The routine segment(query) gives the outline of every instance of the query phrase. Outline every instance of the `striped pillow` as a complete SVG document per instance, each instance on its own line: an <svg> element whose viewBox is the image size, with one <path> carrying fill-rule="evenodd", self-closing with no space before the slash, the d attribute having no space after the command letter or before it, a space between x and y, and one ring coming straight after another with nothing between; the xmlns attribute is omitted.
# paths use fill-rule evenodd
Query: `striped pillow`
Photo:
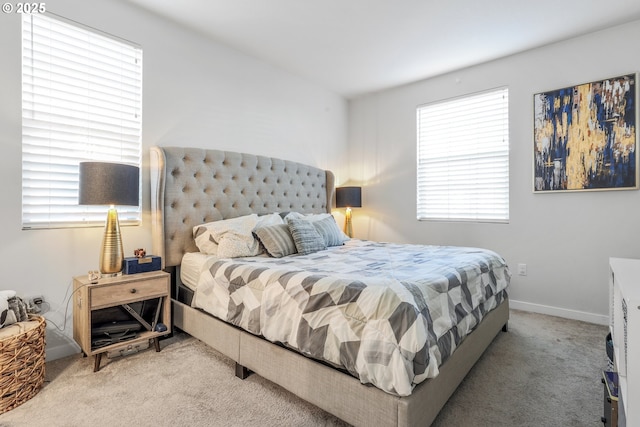
<svg viewBox="0 0 640 427"><path fill-rule="evenodd" d="M348 238L339 228L333 216L330 216L322 220L312 221L312 224L323 238L326 246L328 247L333 246L338 246L343 244L345 240L348 240Z"/></svg>
<svg viewBox="0 0 640 427"><path fill-rule="evenodd" d="M295 244L298 253L303 255L312 253L326 249L326 245L324 239L313 225L313 223L307 220L287 218L287 223Z"/></svg>
<svg viewBox="0 0 640 427"><path fill-rule="evenodd" d="M296 253L296 248L295 243L289 229L288 225L284 224L277 224L258 228L253 231L254 234L262 244L267 252L270 256L278 258Z"/></svg>

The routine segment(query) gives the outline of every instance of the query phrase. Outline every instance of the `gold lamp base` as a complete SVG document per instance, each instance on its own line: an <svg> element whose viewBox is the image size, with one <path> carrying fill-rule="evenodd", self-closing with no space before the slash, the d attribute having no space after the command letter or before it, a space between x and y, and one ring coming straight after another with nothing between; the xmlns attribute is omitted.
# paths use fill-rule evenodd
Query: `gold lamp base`
<svg viewBox="0 0 640 427"><path fill-rule="evenodd" d="M103 275L117 275L122 271L124 258L123 253L122 240L120 232L118 216L116 209L112 207L108 210L100 256L100 270Z"/></svg>
<svg viewBox="0 0 640 427"><path fill-rule="evenodd" d="M345 217L344 233L349 237L351 238L353 237L352 220L352 215L351 208L346 208Z"/></svg>

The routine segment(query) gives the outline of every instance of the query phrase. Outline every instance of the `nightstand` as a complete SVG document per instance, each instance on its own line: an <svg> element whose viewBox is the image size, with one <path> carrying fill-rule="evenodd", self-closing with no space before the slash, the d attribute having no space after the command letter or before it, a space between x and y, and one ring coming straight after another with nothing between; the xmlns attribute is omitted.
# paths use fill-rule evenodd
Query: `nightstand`
<svg viewBox="0 0 640 427"><path fill-rule="evenodd" d="M74 290L73 335L85 356L95 356L94 372L99 370L102 355L108 352L124 351L147 341L153 340L156 351L160 351L159 337L171 333L170 274L163 271L124 275L99 279L96 283L91 283L86 275L75 277L73 281ZM96 339L94 331L110 324L116 325L124 321L139 326L140 332L136 332L133 338L124 336L118 343L118 334L113 334L114 342L105 344L105 340ZM156 331L156 326L159 322L167 326L165 331Z"/></svg>

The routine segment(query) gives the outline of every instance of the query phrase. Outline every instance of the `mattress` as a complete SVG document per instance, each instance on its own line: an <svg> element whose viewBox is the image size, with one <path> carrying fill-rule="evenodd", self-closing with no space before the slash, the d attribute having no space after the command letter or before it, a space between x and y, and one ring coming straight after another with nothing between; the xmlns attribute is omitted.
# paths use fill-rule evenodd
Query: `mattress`
<svg viewBox="0 0 640 427"><path fill-rule="evenodd" d="M202 272L207 270L211 263L217 260L217 257L198 252L194 252L190 253L186 253L183 257L180 267L180 277L182 284L189 288L190 290L195 291L198 285Z"/></svg>
<svg viewBox="0 0 640 427"><path fill-rule="evenodd" d="M308 255L294 255L281 258L257 257L222 259L201 254L185 256L185 262L181 267L182 277L195 292L192 305L236 326L343 370L358 378L365 384L371 384L391 394L402 396L410 395L415 385L438 374L438 368L491 309L499 305L506 297L510 274L504 259L494 252L486 249L440 246L404 245L354 240L342 245Z"/></svg>

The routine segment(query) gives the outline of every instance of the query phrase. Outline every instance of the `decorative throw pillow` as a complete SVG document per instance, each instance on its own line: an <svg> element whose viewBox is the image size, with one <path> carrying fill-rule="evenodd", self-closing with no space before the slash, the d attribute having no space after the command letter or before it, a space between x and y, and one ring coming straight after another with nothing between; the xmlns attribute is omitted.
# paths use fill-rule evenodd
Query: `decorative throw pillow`
<svg viewBox="0 0 640 427"><path fill-rule="evenodd" d="M336 222L334 217L330 215L330 216L320 220L312 221L312 224L323 238L326 246L328 247L333 246L338 246L343 244L348 238L339 228Z"/></svg>
<svg viewBox="0 0 640 427"><path fill-rule="evenodd" d="M0 328L10 325L17 322L29 320L25 303L17 296L15 291L7 290L5 291L0 291Z"/></svg>
<svg viewBox="0 0 640 427"><path fill-rule="evenodd" d="M218 242L214 239L213 234L209 227L212 223L208 223L193 227L193 235L195 243L201 253L212 255L217 255Z"/></svg>
<svg viewBox="0 0 640 427"><path fill-rule="evenodd" d="M264 227L274 225L280 224L284 224L284 220L279 213L273 213L269 214L263 215L258 216L258 221L255 227L256 228Z"/></svg>
<svg viewBox="0 0 640 427"><path fill-rule="evenodd" d="M311 214L302 214L298 212L289 212L284 218L286 222L289 219L304 219L310 221L317 221L325 219L333 216L329 213Z"/></svg>
<svg viewBox="0 0 640 427"><path fill-rule="evenodd" d="M260 241L269 255L278 258L296 253L297 251L296 246L287 224L278 224L269 226L256 228L253 233Z"/></svg>
<svg viewBox="0 0 640 427"><path fill-rule="evenodd" d="M216 221L194 227L193 231L195 242L201 252L212 255L216 255L222 258L227 258L249 256L254 256L260 254L260 247L258 242L253 236L252 231L258 223L258 215L252 214L231 219Z"/></svg>
<svg viewBox="0 0 640 427"><path fill-rule="evenodd" d="M0 291L0 328L4 327L16 322L15 316L13 311L9 312L8 299L8 293L11 292L15 295L15 291Z"/></svg>
<svg viewBox="0 0 640 427"><path fill-rule="evenodd" d="M259 243L253 236L249 229L249 234L232 231L226 232L221 238L219 242L216 256L220 258L230 258L256 256L256 255L260 254L261 250Z"/></svg>
<svg viewBox="0 0 640 427"><path fill-rule="evenodd" d="M295 244L297 252L304 255L326 249L326 245L324 239L316 229L311 221L300 219L287 218L288 227Z"/></svg>

